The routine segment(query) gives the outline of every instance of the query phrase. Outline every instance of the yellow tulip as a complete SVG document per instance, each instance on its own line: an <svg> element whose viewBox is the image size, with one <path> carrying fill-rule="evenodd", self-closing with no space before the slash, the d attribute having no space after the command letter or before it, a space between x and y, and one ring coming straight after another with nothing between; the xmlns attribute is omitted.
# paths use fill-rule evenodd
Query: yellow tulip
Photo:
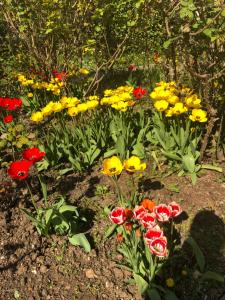
<svg viewBox="0 0 225 300"><path fill-rule="evenodd" d="M36 112L31 115L31 120L35 122L39 122L43 120L43 114L40 112Z"/></svg>
<svg viewBox="0 0 225 300"><path fill-rule="evenodd" d="M139 157L135 156L131 156L129 159L124 161L124 167L126 171L133 173L138 171L142 171L146 169L146 163L141 163L141 161Z"/></svg>
<svg viewBox="0 0 225 300"><path fill-rule="evenodd" d="M159 100L155 102L154 105L154 106L156 110L161 112L166 110L168 108L169 104L166 100Z"/></svg>
<svg viewBox="0 0 225 300"><path fill-rule="evenodd" d="M103 166L102 173L109 176L120 175L123 169L123 166L120 160L117 156L111 156L113 157L104 160L103 162Z"/></svg>
<svg viewBox="0 0 225 300"><path fill-rule="evenodd" d="M189 119L190 119L194 122L206 122L207 120L207 112L201 109L194 109L193 108L192 113L189 117Z"/></svg>

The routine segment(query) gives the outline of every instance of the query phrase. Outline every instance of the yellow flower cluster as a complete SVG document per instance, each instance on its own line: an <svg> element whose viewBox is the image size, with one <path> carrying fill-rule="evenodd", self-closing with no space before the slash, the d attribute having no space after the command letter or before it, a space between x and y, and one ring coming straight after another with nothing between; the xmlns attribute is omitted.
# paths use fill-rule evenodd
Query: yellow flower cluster
<svg viewBox="0 0 225 300"><path fill-rule="evenodd" d="M43 89L49 91L50 91L55 95L59 95L64 85L64 83L57 78L52 78L51 77L50 82L40 81L36 81L33 79L28 79L22 74L18 74L18 80L21 84L23 86L30 86L34 89Z"/></svg>
<svg viewBox="0 0 225 300"><path fill-rule="evenodd" d="M35 112L31 115L31 120L35 122L39 122L43 120L45 116L46 117L52 114L52 113L56 113L61 111L65 109L69 109L67 111L68 115L73 117L80 113L94 108L98 106L99 104L99 100L98 96L89 96L87 101L84 103L80 103L80 100L76 97L69 97L63 96L60 100L56 102L50 101L46 106L41 109L41 111Z"/></svg>
<svg viewBox="0 0 225 300"><path fill-rule="evenodd" d="M134 173L140 171L142 171L146 169L146 163L141 163L141 162L140 158L136 156L132 156L128 159L124 161L124 163L121 162L120 158L119 158L116 156L111 156L113 157L104 160L103 162L103 166L102 173L106 175L111 176L120 175L124 168L127 172L132 173Z"/></svg>
<svg viewBox="0 0 225 300"><path fill-rule="evenodd" d="M133 91L133 87L127 86L121 86L116 89L110 90L112 89L108 89L104 91L104 97L100 100L101 105L109 105L115 109L123 112L127 111L128 107L133 106L135 103L135 101L133 101L132 93Z"/></svg>
<svg viewBox="0 0 225 300"><path fill-rule="evenodd" d="M170 117L180 115L191 111L189 117L192 121L203 122L207 121L207 112L201 109L201 99L199 99L197 95L193 93L192 89L185 87L180 88L176 86L175 82L169 82L167 83L162 81L159 82L150 95L151 98L154 102L154 106L157 111L165 113L166 117Z"/></svg>

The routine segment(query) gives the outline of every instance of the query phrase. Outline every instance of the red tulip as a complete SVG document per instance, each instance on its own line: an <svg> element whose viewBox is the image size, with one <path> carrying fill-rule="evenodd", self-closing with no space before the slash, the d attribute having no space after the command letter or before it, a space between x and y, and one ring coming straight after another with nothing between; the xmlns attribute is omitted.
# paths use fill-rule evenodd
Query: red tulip
<svg viewBox="0 0 225 300"><path fill-rule="evenodd" d="M3 120L4 123L9 123L13 121L13 116L12 115L8 115L4 117Z"/></svg>
<svg viewBox="0 0 225 300"><path fill-rule="evenodd" d="M156 225L153 227L148 229L144 236L145 241L149 244L151 241L157 238L161 238L163 236L163 232L159 226L157 225Z"/></svg>
<svg viewBox="0 0 225 300"><path fill-rule="evenodd" d="M143 226L149 228L155 225L155 214L145 213L142 217L140 221Z"/></svg>
<svg viewBox="0 0 225 300"><path fill-rule="evenodd" d="M42 160L43 156L44 158L46 154L45 152L41 152L39 148L34 147L32 148L31 148L24 150L22 155L24 159L31 161L34 163L38 161Z"/></svg>
<svg viewBox="0 0 225 300"><path fill-rule="evenodd" d="M167 240L165 236L158 238L152 240L148 245L150 249L151 252L155 255L159 257L166 257L168 252L167 251Z"/></svg>
<svg viewBox="0 0 225 300"><path fill-rule="evenodd" d="M134 95L136 99L141 99L147 92L147 90L143 89L140 87L137 88L133 90L133 95Z"/></svg>
<svg viewBox="0 0 225 300"><path fill-rule="evenodd" d="M124 223L126 219L125 212L124 208L117 207L115 208L114 208L111 212L109 217L112 222L116 224L120 225Z"/></svg>
<svg viewBox="0 0 225 300"><path fill-rule="evenodd" d="M144 214L146 214L148 211L142 206L136 206L134 210L133 209L134 216L136 220L141 220Z"/></svg>
<svg viewBox="0 0 225 300"><path fill-rule="evenodd" d="M8 175L13 179L19 180L23 180L27 178L28 176L29 169L33 163L31 161L25 160L22 160L18 161L12 162L8 170Z"/></svg>
<svg viewBox="0 0 225 300"><path fill-rule="evenodd" d="M174 202L172 202L168 205L171 209L171 215L172 217L176 217L180 215L182 213L182 209L181 209L180 205L173 201Z"/></svg>
<svg viewBox="0 0 225 300"><path fill-rule="evenodd" d="M165 204L161 204L159 205L154 208L154 212L156 215L157 220L161 222L167 222L171 216L171 208Z"/></svg>

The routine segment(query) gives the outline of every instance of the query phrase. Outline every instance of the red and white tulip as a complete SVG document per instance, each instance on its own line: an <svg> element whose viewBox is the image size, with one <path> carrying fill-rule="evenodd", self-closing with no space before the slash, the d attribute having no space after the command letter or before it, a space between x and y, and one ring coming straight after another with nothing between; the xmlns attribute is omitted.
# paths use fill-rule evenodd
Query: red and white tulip
<svg viewBox="0 0 225 300"><path fill-rule="evenodd" d="M182 212L182 210L179 204L174 201L172 202L168 205L171 209L171 215L172 217L176 217L180 215Z"/></svg>
<svg viewBox="0 0 225 300"><path fill-rule="evenodd" d="M114 208L111 212L109 217L112 222L119 225L123 224L125 221L126 220L125 209L120 207L115 207L117 208Z"/></svg>
<svg viewBox="0 0 225 300"><path fill-rule="evenodd" d="M158 221L161 222L167 222L170 218L172 215L171 216L172 211L171 207L165 204L161 204L159 205L154 208L154 212Z"/></svg>
<svg viewBox="0 0 225 300"><path fill-rule="evenodd" d="M152 253L153 254L159 257L166 257L168 253L167 248L167 240L165 236L162 237L154 239L148 244L149 248Z"/></svg>

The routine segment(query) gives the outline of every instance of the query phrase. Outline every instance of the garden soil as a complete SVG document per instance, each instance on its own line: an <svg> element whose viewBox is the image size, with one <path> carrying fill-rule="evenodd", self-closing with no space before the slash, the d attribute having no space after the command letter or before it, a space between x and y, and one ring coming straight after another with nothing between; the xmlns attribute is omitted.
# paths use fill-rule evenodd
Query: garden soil
<svg viewBox="0 0 225 300"><path fill-rule="evenodd" d="M29 194L23 182L16 187L6 179L3 170L1 175L0 208L0 300L71 300L75 299L84 300L110 299L131 300L137 300L141 298L132 280L131 273L118 265L124 257L116 251L117 242L114 237L105 241L104 236L107 227L110 223L103 208L115 203L115 195L109 178L100 174L100 168L96 167L93 171L82 178L72 174L54 180L54 175L49 174L48 182L56 182L50 185L50 201L56 199L58 194L63 194L67 196L68 201L81 207L88 221L86 231L93 248L90 253L85 253L84 249L69 245L66 237L53 235L49 237L41 237L21 209L22 207L31 208ZM208 171L201 175L194 188L187 177L178 177L174 174L166 177L157 178L150 180L147 175L137 179L144 195L163 203L174 201L179 202L185 213L185 217L176 227L181 234L181 243L185 245L185 240L190 234L196 239L206 258L208 270L224 273L225 267L225 234L224 230L225 210L225 180L222 174ZM192 299L190 285L182 284L183 280L181 274L174 274L175 284L174 289L181 299ZM206 291L203 299L212 300L221 299L225 291L222 286L213 286ZM129 197L129 175L125 174L120 177L121 190ZM35 195L37 203L40 203L41 195L37 187ZM178 273L182 271L182 266L175 266ZM196 270L195 276L199 276Z"/></svg>

